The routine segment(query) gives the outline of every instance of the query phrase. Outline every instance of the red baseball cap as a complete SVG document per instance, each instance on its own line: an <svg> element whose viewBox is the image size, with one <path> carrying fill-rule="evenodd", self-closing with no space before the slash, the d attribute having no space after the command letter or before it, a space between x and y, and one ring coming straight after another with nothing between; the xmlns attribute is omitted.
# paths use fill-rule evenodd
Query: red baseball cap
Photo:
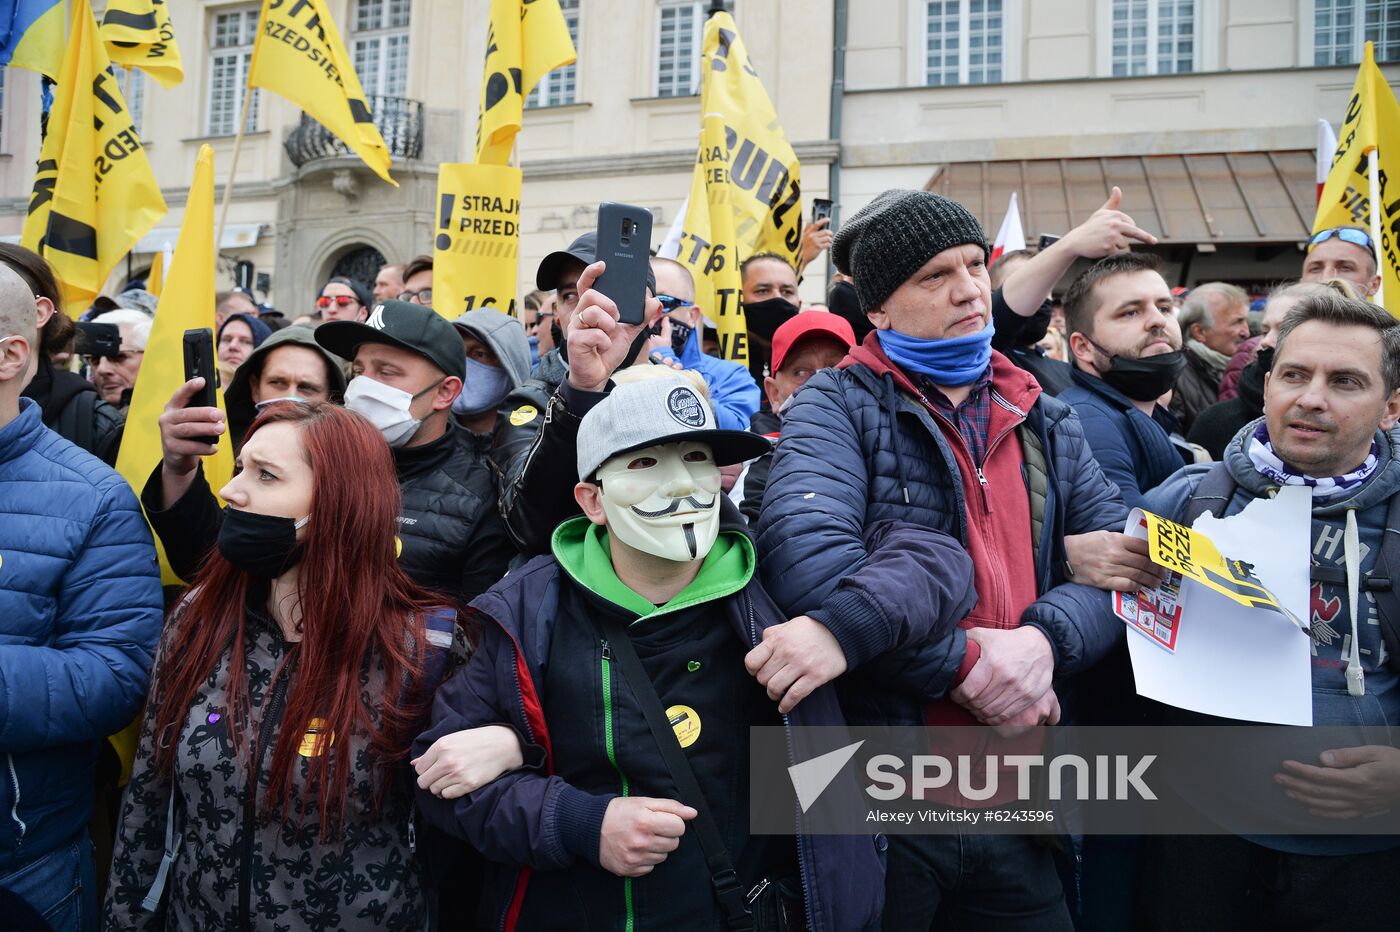
<svg viewBox="0 0 1400 932"><path fill-rule="evenodd" d="M800 312L777 328L772 339L771 371L776 372L780 370L787 355L795 345L812 334L824 334L837 338L849 349L855 345L854 332L849 322L835 313L820 311Z"/></svg>

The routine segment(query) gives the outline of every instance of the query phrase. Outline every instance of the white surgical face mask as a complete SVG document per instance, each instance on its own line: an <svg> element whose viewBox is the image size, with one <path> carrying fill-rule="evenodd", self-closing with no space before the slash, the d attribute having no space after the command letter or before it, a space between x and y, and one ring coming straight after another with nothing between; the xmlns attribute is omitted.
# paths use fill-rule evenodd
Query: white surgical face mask
<svg viewBox="0 0 1400 932"><path fill-rule="evenodd" d="M391 448L403 447L416 432L422 419L414 418L410 412L411 403L416 396L360 374L352 379L346 389L344 396L345 406L369 420L383 435Z"/></svg>
<svg viewBox="0 0 1400 932"><path fill-rule="evenodd" d="M714 544L719 530L719 497L722 477L707 443L681 442L650 447L610 458L597 470L602 489L601 498L609 533L636 550L679 563L705 558Z"/></svg>

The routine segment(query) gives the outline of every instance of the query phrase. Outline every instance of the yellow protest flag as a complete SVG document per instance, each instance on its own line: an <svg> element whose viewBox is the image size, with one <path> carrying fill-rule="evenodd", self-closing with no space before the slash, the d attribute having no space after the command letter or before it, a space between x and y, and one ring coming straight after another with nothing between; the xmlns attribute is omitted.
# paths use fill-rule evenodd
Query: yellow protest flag
<svg viewBox="0 0 1400 932"><path fill-rule="evenodd" d="M164 275L164 251L158 251L154 256L147 277L146 290L158 298L163 287Z"/></svg>
<svg viewBox="0 0 1400 932"><path fill-rule="evenodd" d="M1390 179L1400 178L1400 104L1374 59L1372 43L1367 42L1338 138L1330 172L1319 199L1313 233L1339 226L1357 226L1367 229L1378 242L1378 266L1382 281L1379 299L1393 316L1400 317L1400 185Z"/></svg>
<svg viewBox="0 0 1400 932"><path fill-rule="evenodd" d="M101 289L114 266L166 214L166 206L105 51L88 0L73 0L71 28L49 120L49 129L40 152L32 195L22 232L22 244L42 254L50 262L62 283L66 310L73 317L83 312Z"/></svg>
<svg viewBox="0 0 1400 932"><path fill-rule="evenodd" d="M64 50L64 12L62 0L11 0L6 11L0 12L0 66L11 65L39 72L55 79L59 76Z"/></svg>
<svg viewBox="0 0 1400 932"><path fill-rule="evenodd" d="M522 183L521 169L509 166L443 162L439 169L437 194L438 230L434 244L433 308L449 320L473 309L490 306L514 316L517 285L520 198Z"/></svg>
<svg viewBox="0 0 1400 932"><path fill-rule="evenodd" d="M718 327L723 358L747 362L746 325L739 296L741 291L740 264L755 253L772 252L796 265L801 242L800 165L779 123L774 108L729 13L716 13L707 19L703 40L701 102L701 140L676 258L690 269L697 286L697 302Z"/></svg>
<svg viewBox="0 0 1400 932"><path fill-rule="evenodd" d="M112 61L118 64L142 69L167 88L178 85L184 78L183 66L166 0L109 0L100 29Z"/></svg>
<svg viewBox="0 0 1400 932"><path fill-rule="evenodd" d="M477 128L476 161L483 164L506 165L521 125L525 99L543 76L551 70L576 62L576 53L558 0L491 0L489 28Z"/></svg>
<svg viewBox="0 0 1400 932"><path fill-rule="evenodd" d="M265 0L249 67L248 87L262 87L295 103L357 154L370 169L385 181L398 186L389 174L391 155L373 118L359 79L324 0Z"/></svg>
<svg viewBox="0 0 1400 932"><path fill-rule="evenodd" d="M186 330L215 327L214 151L206 144L200 148L177 243L161 294L141 367L134 386L116 469L139 495L162 456L158 420L166 404L184 381L183 335ZM233 458L227 433L220 440L216 453L204 458L203 470L210 487L217 492L233 476ZM175 576L157 539L164 585L177 585L182 581ZM224 407L222 391L217 392L219 409Z"/></svg>

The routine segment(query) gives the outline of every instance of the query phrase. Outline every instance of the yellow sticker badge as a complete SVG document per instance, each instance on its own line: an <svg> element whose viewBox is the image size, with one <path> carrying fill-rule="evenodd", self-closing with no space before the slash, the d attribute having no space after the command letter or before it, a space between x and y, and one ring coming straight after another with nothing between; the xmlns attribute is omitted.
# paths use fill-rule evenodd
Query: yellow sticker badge
<svg viewBox="0 0 1400 932"><path fill-rule="evenodd" d="M324 749L320 739L325 736L325 747L330 747L334 742L334 733L325 731L326 722L320 718L312 718L308 724L308 728L301 741L298 752L302 756L308 758L321 755Z"/></svg>
<svg viewBox="0 0 1400 932"><path fill-rule="evenodd" d="M539 414L538 410L534 405L526 404L519 407L512 412L509 418L511 424L518 427L526 424L534 420Z"/></svg>
<svg viewBox="0 0 1400 932"><path fill-rule="evenodd" d="M693 708L683 705L673 705L666 710L666 716L682 748L688 748L698 740L701 732L702 724L697 712Z"/></svg>

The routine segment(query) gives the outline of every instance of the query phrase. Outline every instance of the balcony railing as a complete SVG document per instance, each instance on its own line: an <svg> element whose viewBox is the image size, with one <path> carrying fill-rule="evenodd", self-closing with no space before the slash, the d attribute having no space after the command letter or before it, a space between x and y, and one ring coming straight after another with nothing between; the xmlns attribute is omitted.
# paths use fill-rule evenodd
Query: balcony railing
<svg viewBox="0 0 1400 932"><path fill-rule="evenodd" d="M423 106L420 101L403 98L373 95L366 98L375 122L393 159L418 159L423 147ZM350 149L312 117L303 112L299 125L290 133L285 143L285 148L293 164L299 167L318 159L333 158L352 154Z"/></svg>

